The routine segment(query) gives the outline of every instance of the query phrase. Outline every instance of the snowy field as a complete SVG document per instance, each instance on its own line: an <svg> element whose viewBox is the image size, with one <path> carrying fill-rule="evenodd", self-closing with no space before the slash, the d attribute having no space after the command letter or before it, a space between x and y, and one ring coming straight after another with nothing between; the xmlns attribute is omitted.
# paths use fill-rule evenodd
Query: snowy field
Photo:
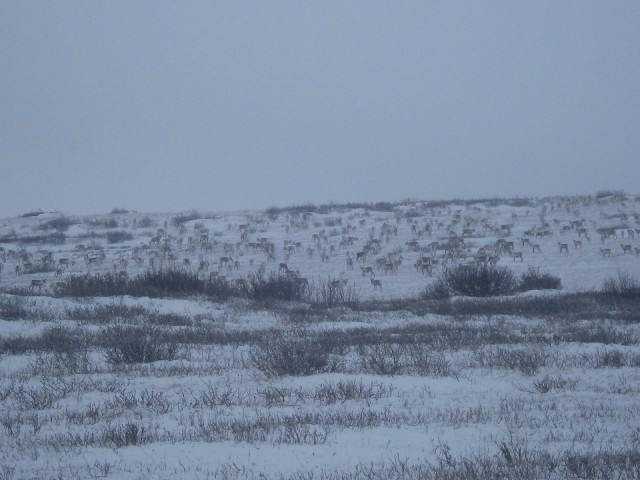
<svg viewBox="0 0 640 480"><path fill-rule="evenodd" d="M474 202L424 202L354 207L271 209L264 212L155 214L121 211L85 217L43 211L0 221L0 479L55 478L171 479L242 478L640 478L640 301L602 302L596 294L609 278L637 278L640 273L640 200L629 196L587 196ZM486 304L459 295L447 300L423 299L423 291L456 265L490 265L509 268L517 277L533 269L559 277L563 289L527 291ZM75 278L107 277L124 283L146 273L172 271L206 282L223 282L239 293L223 300L206 294L74 296L64 289ZM246 294L255 278L288 278L307 292L304 302L258 301ZM328 302L326 289L339 293L337 302Z"/></svg>

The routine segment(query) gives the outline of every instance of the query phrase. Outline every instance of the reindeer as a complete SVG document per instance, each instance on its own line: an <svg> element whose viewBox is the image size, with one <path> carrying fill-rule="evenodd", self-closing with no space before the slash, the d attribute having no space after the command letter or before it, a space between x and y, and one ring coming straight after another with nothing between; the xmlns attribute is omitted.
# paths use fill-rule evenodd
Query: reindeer
<svg viewBox="0 0 640 480"><path fill-rule="evenodd" d="M373 268L370 266L361 266L360 269L361 269L361 273L363 277L366 275L372 276L374 275Z"/></svg>
<svg viewBox="0 0 640 480"><path fill-rule="evenodd" d="M564 251L566 253L568 253L568 245L569 244L565 243L558 242L558 245L560 253L561 253Z"/></svg>
<svg viewBox="0 0 640 480"><path fill-rule="evenodd" d="M46 282L46 278L43 278L39 279L32 279L30 284L29 293L33 293L34 288L38 287L38 292L40 293L42 288Z"/></svg>
<svg viewBox="0 0 640 480"><path fill-rule="evenodd" d="M630 244L621 244L621 247L623 251L623 254L630 253L628 254L632 254L632 245Z"/></svg>
<svg viewBox="0 0 640 480"><path fill-rule="evenodd" d="M330 284L332 288L339 289L340 289L347 285L348 281L347 279L333 279L335 280L331 280Z"/></svg>
<svg viewBox="0 0 640 480"><path fill-rule="evenodd" d="M374 278L370 278L370 281L374 289L374 291L377 289L382 289L382 285L381 280L379 280Z"/></svg>
<svg viewBox="0 0 640 480"><path fill-rule="evenodd" d="M487 260L490 265L495 267L497 265L497 261L498 263L500 257L497 255L492 255L487 257ZM522 261L522 257L521 255L521 259ZM514 259L515 261L515 258Z"/></svg>
<svg viewBox="0 0 640 480"><path fill-rule="evenodd" d="M611 249L609 248L600 248L600 251L603 257L611 257L612 255Z"/></svg>

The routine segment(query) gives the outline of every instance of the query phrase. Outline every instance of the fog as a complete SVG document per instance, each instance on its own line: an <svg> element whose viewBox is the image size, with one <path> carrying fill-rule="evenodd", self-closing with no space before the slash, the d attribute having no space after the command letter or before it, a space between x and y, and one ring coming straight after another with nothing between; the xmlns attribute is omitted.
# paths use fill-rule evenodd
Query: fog
<svg viewBox="0 0 640 480"><path fill-rule="evenodd" d="M593 194L602 189L621 189L636 195L640 170L640 2L635 1L440 2L244 2L157 2L15 1L0 4L0 218L40 209L82 214L107 212L116 207L148 212L243 210L308 203L397 201L408 198L431 199Z"/></svg>

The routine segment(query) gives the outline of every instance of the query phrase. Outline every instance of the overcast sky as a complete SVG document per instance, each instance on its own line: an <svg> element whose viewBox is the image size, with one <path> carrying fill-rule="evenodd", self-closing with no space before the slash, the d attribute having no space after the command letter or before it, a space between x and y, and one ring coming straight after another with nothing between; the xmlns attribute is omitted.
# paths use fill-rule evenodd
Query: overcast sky
<svg viewBox="0 0 640 480"><path fill-rule="evenodd" d="M241 210L307 203L552 195L557 194L594 194L601 189L618 189L640 194L640 1L396 1L202 1L0 1L0 6L0 218L40 209L79 214L108 212L116 206L146 212Z"/></svg>

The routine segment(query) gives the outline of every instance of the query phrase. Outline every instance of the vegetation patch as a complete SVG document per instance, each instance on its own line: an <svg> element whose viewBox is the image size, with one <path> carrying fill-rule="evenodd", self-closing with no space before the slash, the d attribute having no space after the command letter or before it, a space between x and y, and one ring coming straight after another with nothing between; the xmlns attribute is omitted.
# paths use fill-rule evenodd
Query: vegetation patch
<svg viewBox="0 0 640 480"><path fill-rule="evenodd" d="M445 270L442 275L442 279L443 285L447 287L449 291L455 295L460 295L472 297L486 297L502 295L508 295L514 293L518 290L518 284L517 279L510 269L503 267L495 267L487 265L477 264L471 265L461 265Z"/></svg>
<svg viewBox="0 0 640 480"><path fill-rule="evenodd" d="M127 241L133 240L134 236L130 232L122 230L115 231L110 231L106 233L107 242L111 244L117 243L121 243Z"/></svg>
<svg viewBox="0 0 640 480"><path fill-rule="evenodd" d="M160 330L151 326L114 326L100 333L99 341L103 346L107 361L113 365L144 363L149 363L161 360L175 360L177 352L177 343L163 341Z"/></svg>
<svg viewBox="0 0 640 480"><path fill-rule="evenodd" d="M322 373L330 370L330 361L329 352L318 342L314 338L299 334L283 336L279 335L267 336L264 341L251 347L250 354L250 360L253 366L268 377L295 376L304 376Z"/></svg>
<svg viewBox="0 0 640 480"><path fill-rule="evenodd" d="M562 287L560 278L548 273L540 272L540 268L535 268L530 266L527 272L522 274L519 280L518 290L523 292L533 290L560 290Z"/></svg>

